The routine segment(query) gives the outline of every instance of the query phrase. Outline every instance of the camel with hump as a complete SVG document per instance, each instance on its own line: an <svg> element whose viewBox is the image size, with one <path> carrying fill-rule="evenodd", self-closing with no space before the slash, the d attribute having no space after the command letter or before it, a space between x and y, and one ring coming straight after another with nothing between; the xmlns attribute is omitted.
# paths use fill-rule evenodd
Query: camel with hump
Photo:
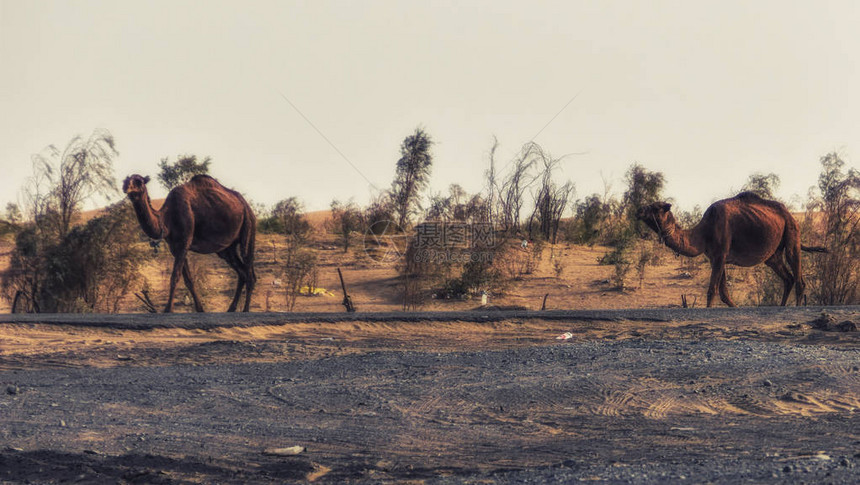
<svg viewBox="0 0 860 485"><path fill-rule="evenodd" d="M249 204L239 193L225 187L212 177L205 175L194 176L191 180L172 189L167 196L161 208L156 211L152 206L146 185L151 178L135 174L126 178L123 183L123 191L131 201L142 229L152 240L165 241L174 258L165 313L172 312L175 289L181 274L192 297L196 311L203 312L203 307L193 285L187 261L188 251L204 254L217 254L239 275L234 297L227 311L235 311L243 290L246 292L243 311L248 313L256 280L254 265L254 255L256 228L256 219Z"/></svg>
<svg viewBox="0 0 860 485"><path fill-rule="evenodd" d="M636 217L658 234L665 245L684 256L694 257L704 253L710 262L711 272L707 294L707 306L711 308L713 298L718 291L721 300L730 307L735 306L727 290L726 277L726 265L731 264L744 267L750 267L765 263L785 282L781 305L785 305L794 286L796 297L796 304L801 306L806 285L802 274L801 263L801 251L816 252L827 252L823 247L805 246L801 244L799 226L787 208L779 202L765 199L752 192L742 192L736 196L716 202L707 209L701 221L692 229L683 229L678 226L671 211L671 204L664 202L656 202L640 208Z"/></svg>

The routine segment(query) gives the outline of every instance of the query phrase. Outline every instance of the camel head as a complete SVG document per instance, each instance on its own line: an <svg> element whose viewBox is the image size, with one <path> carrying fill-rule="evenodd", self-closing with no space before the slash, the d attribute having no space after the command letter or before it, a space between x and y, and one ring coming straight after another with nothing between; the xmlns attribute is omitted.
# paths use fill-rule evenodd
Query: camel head
<svg viewBox="0 0 860 485"><path fill-rule="evenodd" d="M146 185L150 180L150 176L143 176L135 174L126 178L123 183L123 191L129 198L138 197L147 192Z"/></svg>
<svg viewBox="0 0 860 485"><path fill-rule="evenodd" d="M664 202L656 202L639 208L636 214L636 218L641 221L658 234L662 236L668 232L675 224L674 216L671 212L671 204Z"/></svg>

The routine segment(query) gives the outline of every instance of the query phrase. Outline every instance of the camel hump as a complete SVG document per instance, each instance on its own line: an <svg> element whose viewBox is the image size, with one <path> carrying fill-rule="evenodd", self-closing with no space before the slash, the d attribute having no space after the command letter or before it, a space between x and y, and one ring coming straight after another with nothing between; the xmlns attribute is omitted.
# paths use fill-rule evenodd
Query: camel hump
<svg viewBox="0 0 860 485"><path fill-rule="evenodd" d="M198 183L203 182L211 182L220 183L215 178L209 175L205 174L198 174L193 176L190 180L190 182Z"/></svg>
<svg viewBox="0 0 860 485"><path fill-rule="evenodd" d="M781 202L764 198L754 192L746 191L738 194L734 199L749 204L757 204L769 207L781 213L785 216L791 217L789 212L785 205Z"/></svg>
<svg viewBox="0 0 860 485"><path fill-rule="evenodd" d="M249 205L240 192L227 187L220 183L218 180L211 176L206 174L199 174L192 177L187 184L188 188L193 194L199 190L209 191L208 190L213 189L231 194L237 198L242 204L246 206L246 211L250 211L253 215Z"/></svg>
<svg viewBox="0 0 860 485"><path fill-rule="evenodd" d="M765 199L758 194L754 192L749 191L745 191L736 195L736 198L742 200L752 202L759 202L768 201Z"/></svg>
<svg viewBox="0 0 860 485"><path fill-rule="evenodd" d="M222 188L226 190L230 190L222 184L215 178L209 175L205 174L199 174L193 176L187 183L188 186L198 187L202 188L207 187L213 187Z"/></svg>

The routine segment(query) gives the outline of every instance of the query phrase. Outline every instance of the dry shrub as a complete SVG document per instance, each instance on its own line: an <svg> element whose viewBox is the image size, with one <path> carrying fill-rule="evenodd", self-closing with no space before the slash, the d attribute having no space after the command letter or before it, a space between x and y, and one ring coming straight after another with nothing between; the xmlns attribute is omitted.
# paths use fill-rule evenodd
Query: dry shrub
<svg viewBox="0 0 860 485"><path fill-rule="evenodd" d="M560 257L557 256L553 258L553 271L556 278L561 278L562 275L566 267L564 260Z"/></svg>
<svg viewBox="0 0 860 485"><path fill-rule="evenodd" d="M757 306L773 306L780 305L784 288L784 282L770 268L764 265L759 265L747 270L745 279L751 286L747 298L747 304Z"/></svg>
<svg viewBox="0 0 860 485"><path fill-rule="evenodd" d="M468 299L482 292L497 294L504 292L514 275L522 275L528 266L529 255L517 245L515 250L510 244L497 243L494 241L473 243L472 247L450 247L426 251L417 247L417 237L410 241L405 253L405 259L398 268L404 285L404 308L409 310L420 308L430 296L439 299Z"/></svg>
<svg viewBox="0 0 860 485"><path fill-rule="evenodd" d="M681 260L679 268L683 273L689 274L690 277L695 277L699 275L703 268L707 266L707 258L702 255L694 257L680 256Z"/></svg>
<svg viewBox="0 0 860 485"><path fill-rule="evenodd" d="M129 204L124 201L107 208L105 214L73 229L59 241L45 236L36 223L18 235L9 270L4 273L2 285L6 298L17 303L24 302L26 308L15 308L19 311L54 312L117 312L121 301L140 280L139 267L152 255L147 246L140 243L137 222Z"/></svg>
<svg viewBox="0 0 860 485"><path fill-rule="evenodd" d="M815 242L822 245L829 251L825 254L805 255L804 262L805 272L810 287L809 294L810 303L822 305L850 305L860 303L860 270L857 263L860 258L860 172L852 168L843 173L844 163L837 154L831 153L821 158L822 171L819 177L819 185L820 197L815 198L810 202L806 219L810 225L818 213L819 225L803 233L807 238L814 234L823 234L823 240Z"/></svg>
<svg viewBox="0 0 860 485"><path fill-rule="evenodd" d="M306 285L311 286L316 284L317 258L316 253L310 250L304 249L298 249L288 254L288 258L282 270L283 283L285 287L286 304L288 311L293 311L295 307L296 301L302 287Z"/></svg>

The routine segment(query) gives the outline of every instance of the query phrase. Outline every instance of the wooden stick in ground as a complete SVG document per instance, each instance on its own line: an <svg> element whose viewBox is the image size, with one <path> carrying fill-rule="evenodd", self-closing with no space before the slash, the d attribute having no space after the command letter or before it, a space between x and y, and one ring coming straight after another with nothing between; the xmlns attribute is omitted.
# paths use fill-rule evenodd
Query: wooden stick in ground
<svg viewBox="0 0 860 485"><path fill-rule="evenodd" d="M356 309L349 295L348 295L344 280L340 268L337 268L338 274L339 276L343 294L344 296L342 304L343 304L347 312L355 312Z"/></svg>
<svg viewBox="0 0 860 485"><path fill-rule="evenodd" d="M157 313L157 310L149 295L149 292L146 290L142 290L142 297L141 294L135 293L135 296L142 302L149 313Z"/></svg>

